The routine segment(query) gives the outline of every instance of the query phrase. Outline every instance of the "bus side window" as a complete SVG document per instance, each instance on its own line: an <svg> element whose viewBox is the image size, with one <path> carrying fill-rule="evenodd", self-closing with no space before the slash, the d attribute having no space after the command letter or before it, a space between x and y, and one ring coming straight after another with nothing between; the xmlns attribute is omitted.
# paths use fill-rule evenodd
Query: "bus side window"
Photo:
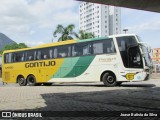
<svg viewBox="0 0 160 120"><path fill-rule="evenodd" d="M49 58L48 57L46 54L42 57L45 59Z"/></svg>
<svg viewBox="0 0 160 120"><path fill-rule="evenodd" d="M88 55L92 54L92 47L90 43L88 42L86 43L78 43L74 45L73 44L72 51L72 56L79 56Z"/></svg>
<svg viewBox="0 0 160 120"><path fill-rule="evenodd" d="M81 56L83 52L80 45L78 43L74 45L73 44L72 51L72 56Z"/></svg>
<svg viewBox="0 0 160 120"><path fill-rule="evenodd" d="M44 49L40 49L41 53L41 59L48 59L49 57L49 48L42 48Z"/></svg>
<svg viewBox="0 0 160 120"><path fill-rule="evenodd" d="M20 59L18 55L16 53L12 53L13 59L12 63L13 62L19 62L19 58Z"/></svg>
<svg viewBox="0 0 160 120"><path fill-rule="evenodd" d="M33 56L29 56L29 60L33 60Z"/></svg>
<svg viewBox="0 0 160 120"><path fill-rule="evenodd" d="M36 60L40 60L41 58L41 51L38 50L36 56Z"/></svg>
<svg viewBox="0 0 160 120"><path fill-rule="evenodd" d="M24 60L24 56L22 56L21 59L22 63Z"/></svg>
<svg viewBox="0 0 160 120"><path fill-rule="evenodd" d="M53 57L53 50L51 48L49 51L49 58L52 59Z"/></svg>
<svg viewBox="0 0 160 120"><path fill-rule="evenodd" d="M4 63L9 63L9 54L5 54L4 57Z"/></svg>
<svg viewBox="0 0 160 120"><path fill-rule="evenodd" d="M72 56L78 56L78 53L75 49L75 45L73 45L72 48Z"/></svg>
<svg viewBox="0 0 160 120"><path fill-rule="evenodd" d="M108 39L103 41L104 45L103 47L105 48L104 51L106 53L115 53L116 52L114 42L113 44L113 39Z"/></svg>
<svg viewBox="0 0 160 120"><path fill-rule="evenodd" d="M10 63L14 62L13 59L13 53L9 53L9 58L8 62Z"/></svg>
<svg viewBox="0 0 160 120"><path fill-rule="evenodd" d="M14 61L12 62L23 62L24 60L24 53L22 52L17 52L13 54Z"/></svg>
<svg viewBox="0 0 160 120"><path fill-rule="evenodd" d="M72 46L66 45L58 47L58 54L59 56L57 57L63 57L61 58L68 57L69 57L71 53L70 54L71 50L70 51L71 47Z"/></svg>
<svg viewBox="0 0 160 120"><path fill-rule="evenodd" d="M93 45L93 54L102 54L103 52L103 41L97 41L99 42L94 42Z"/></svg>
<svg viewBox="0 0 160 120"><path fill-rule="evenodd" d="M26 57L27 59L25 60L29 61L34 60L34 55L35 51L31 50L30 50L26 52Z"/></svg>
<svg viewBox="0 0 160 120"><path fill-rule="evenodd" d="M57 58L57 48L54 48L54 58Z"/></svg>

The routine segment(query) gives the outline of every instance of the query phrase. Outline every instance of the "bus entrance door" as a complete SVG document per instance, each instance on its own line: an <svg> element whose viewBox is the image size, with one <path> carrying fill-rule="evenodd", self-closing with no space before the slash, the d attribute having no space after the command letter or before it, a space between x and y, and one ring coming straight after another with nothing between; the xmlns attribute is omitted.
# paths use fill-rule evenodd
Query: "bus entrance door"
<svg viewBox="0 0 160 120"><path fill-rule="evenodd" d="M128 48L128 66L130 69L130 73L127 74L126 77L128 80L136 80L134 81L142 80L143 78L143 63L141 53L138 45L135 45Z"/></svg>

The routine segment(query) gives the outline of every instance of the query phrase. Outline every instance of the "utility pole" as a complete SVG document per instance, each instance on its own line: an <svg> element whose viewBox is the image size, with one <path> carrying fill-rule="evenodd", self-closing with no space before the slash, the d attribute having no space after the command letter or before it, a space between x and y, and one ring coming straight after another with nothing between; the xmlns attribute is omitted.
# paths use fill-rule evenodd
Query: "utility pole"
<svg viewBox="0 0 160 120"><path fill-rule="evenodd" d="M125 33L125 35L128 30L129 29L127 29L123 29L123 30Z"/></svg>

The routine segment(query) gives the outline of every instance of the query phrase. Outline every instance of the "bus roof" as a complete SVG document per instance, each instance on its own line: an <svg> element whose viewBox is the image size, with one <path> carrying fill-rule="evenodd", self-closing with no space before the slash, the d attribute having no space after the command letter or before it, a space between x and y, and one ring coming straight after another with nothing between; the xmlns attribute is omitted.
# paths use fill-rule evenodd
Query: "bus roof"
<svg viewBox="0 0 160 120"><path fill-rule="evenodd" d="M73 40L69 40L57 42L50 43L37 46L33 47L20 49L12 50L5 50L3 53L13 52L27 50L29 50L41 48L45 47L43 48L48 47L54 46L65 45L75 43L84 42L89 41L100 40L108 38L116 37L125 36L135 36L135 34L116 34L118 35L113 35L105 37L93 38L80 40L80 39Z"/></svg>

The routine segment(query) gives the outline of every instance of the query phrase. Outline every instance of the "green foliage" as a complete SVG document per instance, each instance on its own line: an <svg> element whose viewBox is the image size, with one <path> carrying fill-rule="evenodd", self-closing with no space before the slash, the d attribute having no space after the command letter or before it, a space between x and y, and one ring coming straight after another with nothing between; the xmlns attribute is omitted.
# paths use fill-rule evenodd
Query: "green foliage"
<svg viewBox="0 0 160 120"><path fill-rule="evenodd" d="M17 44L18 43L15 43L7 45L3 48L5 49L0 51L0 54L2 54L4 50L14 50L17 49L28 48L28 47L25 43L21 43Z"/></svg>
<svg viewBox="0 0 160 120"><path fill-rule="evenodd" d="M74 32L75 26L76 25L71 24L66 27L62 26L63 25L59 25L55 28L57 29L53 32L53 36L56 37L58 33L59 35L60 33L60 38L59 36L58 41L62 41L69 40L73 39L73 35L74 36L79 39L83 40L84 39L94 38L95 36L95 35L91 33L85 32L82 30L79 31L79 36L78 34Z"/></svg>
<svg viewBox="0 0 160 120"><path fill-rule="evenodd" d="M2 55L3 51L1 49L0 51L0 55Z"/></svg>
<svg viewBox="0 0 160 120"><path fill-rule="evenodd" d="M85 39L94 38L95 36L95 35L91 33L85 32L82 30L81 31L80 29L78 38L82 40Z"/></svg>
<svg viewBox="0 0 160 120"><path fill-rule="evenodd" d="M77 33L76 33L73 31L75 27L75 25L71 24L66 27L62 26L63 25L58 25L56 28L56 29L53 34L54 37L58 35L56 34L60 34L61 35L58 40L59 41L61 41L70 40L74 38L71 36L76 36L77 37L78 36Z"/></svg>

